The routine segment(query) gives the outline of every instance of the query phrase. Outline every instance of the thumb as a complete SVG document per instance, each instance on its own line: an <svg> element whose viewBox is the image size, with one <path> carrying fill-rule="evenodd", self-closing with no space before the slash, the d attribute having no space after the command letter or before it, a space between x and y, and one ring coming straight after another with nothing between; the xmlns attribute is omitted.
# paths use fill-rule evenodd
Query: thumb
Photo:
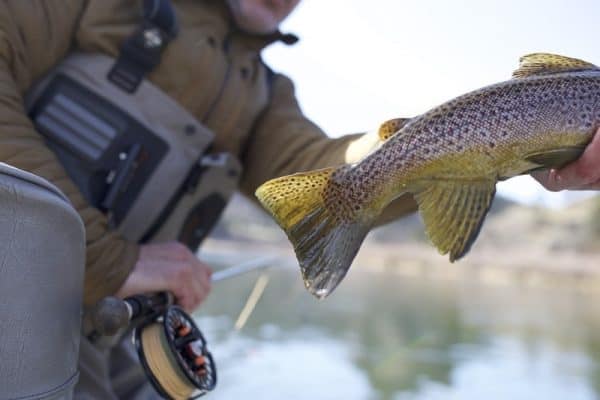
<svg viewBox="0 0 600 400"><path fill-rule="evenodd" d="M595 134L594 138L592 139L579 159L563 168L557 172L557 179L561 181L566 185L571 188L583 186L593 183L600 179L600 134Z"/></svg>

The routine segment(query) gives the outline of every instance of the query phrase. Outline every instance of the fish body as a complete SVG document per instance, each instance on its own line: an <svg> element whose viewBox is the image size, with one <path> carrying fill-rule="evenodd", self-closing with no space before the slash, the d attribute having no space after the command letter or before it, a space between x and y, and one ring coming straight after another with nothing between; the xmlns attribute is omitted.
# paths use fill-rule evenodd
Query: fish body
<svg viewBox="0 0 600 400"><path fill-rule="evenodd" d="M556 55L538 53L523 57L514 79L489 86L456 98L412 119L400 119L389 121L380 127L381 146L356 164L281 177L263 184L257 191L257 197L285 231L294 246L307 288L319 298L326 296L336 287L345 275L364 238L383 209L398 196L411 193L417 201L429 238L442 254L448 254L452 262L467 253L478 234L494 196L497 181L536 170L562 166L578 157L600 125L600 69L584 61Z"/></svg>

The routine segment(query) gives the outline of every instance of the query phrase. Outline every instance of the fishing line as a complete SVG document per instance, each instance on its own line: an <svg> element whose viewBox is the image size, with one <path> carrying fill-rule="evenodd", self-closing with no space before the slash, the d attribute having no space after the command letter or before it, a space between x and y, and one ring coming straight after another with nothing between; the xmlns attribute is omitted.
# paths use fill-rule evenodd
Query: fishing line
<svg viewBox="0 0 600 400"><path fill-rule="evenodd" d="M192 396L195 389L192 385L188 384L183 376L179 372L177 365L171 354L162 350L168 347L167 345L166 338L159 325L156 324L146 328L141 334L140 339L141 343L148 367L153 371L159 384L175 399L186 399Z"/></svg>
<svg viewBox="0 0 600 400"><path fill-rule="evenodd" d="M208 351L206 341L191 317L177 306L169 306L163 317L137 327L134 334L136 347L140 361L149 379L159 394L168 399L179 400L193 399L201 396L214 389L217 382L216 367L211 353Z"/></svg>

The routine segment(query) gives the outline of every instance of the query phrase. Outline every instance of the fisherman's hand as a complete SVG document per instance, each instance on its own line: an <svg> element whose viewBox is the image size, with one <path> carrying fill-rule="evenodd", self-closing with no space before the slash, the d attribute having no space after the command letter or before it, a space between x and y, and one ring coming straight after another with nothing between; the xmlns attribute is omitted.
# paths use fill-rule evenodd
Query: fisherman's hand
<svg viewBox="0 0 600 400"><path fill-rule="evenodd" d="M541 171L530 174L543 185L547 190L554 191L559 191L567 189L572 190L600 190L600 128L579 159L558 170Z"/></svg>
<svg viewBox="0 0 600 400"><path fill-rule="evenodd" d="M117 294L119 297L123 298L137 294L162 291L169 291L173 293L177 303L183 307L186 311L191 312L203 302L210 292L212 270L202 262L185 246L176 242L169 243L149 244L140 246L139 258L133 270Z"/></svg>

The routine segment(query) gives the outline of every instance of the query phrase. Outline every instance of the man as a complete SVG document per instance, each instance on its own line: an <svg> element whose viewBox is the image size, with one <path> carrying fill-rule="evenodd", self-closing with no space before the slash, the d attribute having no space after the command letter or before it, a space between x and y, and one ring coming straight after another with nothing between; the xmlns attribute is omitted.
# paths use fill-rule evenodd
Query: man
<svg viewBox="0 0 600 400"><path fill-rule="evenodd" d="M173 2L180 25L179 35L168 47L159 65L148 78L215 133L214 151L230 151L241 159L244 167L241 190L250 197L258 185L273 177L356 160L370 149L373 143L368 137L349 136L331 140L316 126L304 117L296 102L292 82L283 75L270 73L260 59L260 51L274 41L293 42L293 37L279 32L277 26L298 4L299 0L189 0ZM87 254L84 301L89 307L105 296L115 294L124 297L137 293L168 290L174 293L178 303L188 310L194 310L210 292L210 268L185 247L175 242L144 245L130 242L108 227L106 216L87 203L25 113L22 98L31 86L73 50L106 54L116 57L123 42L140 23L140 2L128 0L38 0L29 2L6 0L0 7L1 46L0 55L0 160L48 179L67 195L86 225ZM80 369L81 379L75 397L86 398L148 398L150 392L143 388L139 379L128 379L130 359L123 349L102 349L82 338ZM407 195L394 203L390 215L398 216L415 210L415 202Z"/></svg>
<svg viewBox="0 0 600 400"><path fill-rule="evenodd" d="M283 75L273 73L261 62L260 51L274 41L295 42L295 37L278 32L278 24L299 4L298 0L188 0L172 2L179 22L179 34L168 46L158 67L148 76L149 80L216 134L212 151L227 151L241 159L244 170L240 189L251 198L258 185L273 177L355 160L371 148L372 141L354 135L332 140L303 115L297 103L291 81ZM102 53L116 58L123 43L141 23L141 1L121 0L6 0L0 7L0 160L49 180L67 195L84 222L86 229L86 265L84 304L89 307L107 295L127 296L143 292L172 291L179 304L189 311L195 309L210 292L210 268L184 246L175 242L142 245L129 241L110 228L105 215L87 203L28 116L23 105L23 98L33 85L74 50L86 53ZM129 380L131 357L123 348L106 349L82 337L80 356L80 381L75 397L109 399L150 397L139 375ZM394 216L415 210L414 201L407 196L395 204Z"/></svg>

